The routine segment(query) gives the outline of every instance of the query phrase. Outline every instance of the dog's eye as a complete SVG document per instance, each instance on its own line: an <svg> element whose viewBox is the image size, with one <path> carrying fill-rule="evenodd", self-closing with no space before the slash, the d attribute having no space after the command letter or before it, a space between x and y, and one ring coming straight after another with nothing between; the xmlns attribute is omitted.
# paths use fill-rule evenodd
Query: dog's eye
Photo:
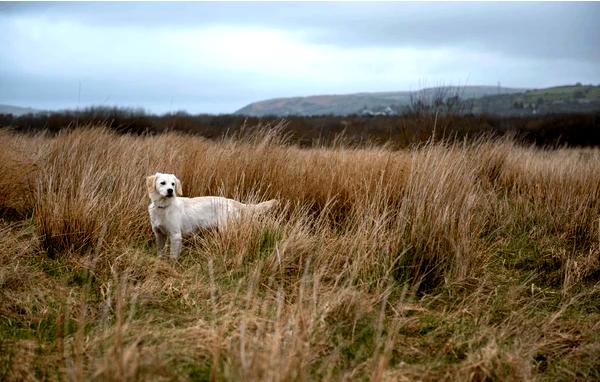
<svg viewBox="0 0 600 382"><path fill-rule="evenodd" d="M172 186L176 185L174 184L176 183L172 183Z"/></svg>
<svg viewBox="0 0 600 382"><path fill-rule="evenodd" d="M165 185L166 183L167 182L163 181L159 184L161 185Z"/></svg>

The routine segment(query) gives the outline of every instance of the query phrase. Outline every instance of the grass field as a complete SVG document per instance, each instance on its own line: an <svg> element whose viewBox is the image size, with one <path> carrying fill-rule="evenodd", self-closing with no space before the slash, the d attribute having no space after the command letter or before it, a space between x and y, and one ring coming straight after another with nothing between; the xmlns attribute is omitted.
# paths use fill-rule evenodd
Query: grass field
<svg viewBox="0 0 600 382"><path fill-rule="evenodd" d="M152 136L120 135L98 127L42 135L21 135L0 129L0 338L0 380L244 380L373 380L377 381L585 380L600 380L600 151L593 149L546 150L520 146L511 141L483 139L469 143L430 143L402 151L381 146L350 148L341 143L325 148L300 148L286 142L276 132L266 131L231 139L211 140L172 133ZM185 196L222 195L246 201L281 199L280 209L256 220L243 221L224 232L207 232L187 240L179 262L157 257L146 209L145 177L157 170L176 173L182 181Z"/></svg>
<svg viewBox="0 0 600 382"><path fill-rule="evenodd" d="M570 101L579 99L594 102L600 101L600 86L584 85L575 85L571 86L563 86L544 89L538 89L529 91L518 97L517 100L519 101L532 103L541 100L545 102L565 101Z"/></svg>

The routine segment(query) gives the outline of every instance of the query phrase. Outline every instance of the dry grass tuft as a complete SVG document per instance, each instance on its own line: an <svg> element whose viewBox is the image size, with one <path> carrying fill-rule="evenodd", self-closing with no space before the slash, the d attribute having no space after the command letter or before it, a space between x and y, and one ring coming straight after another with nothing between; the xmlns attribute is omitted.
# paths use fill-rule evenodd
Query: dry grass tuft
<svg viewBox="0 0 600 382"><path fill-rule="evenodd" d="M310 380L478 380L599 379L600 213L600 153L596 150L544 150L519 146L510 140L481 139L470 143L437 142L396 152L385 146L349 147L341 141L328 148L305 149L289 144L276 125L216 142L172 133L156 136L117 135L102 127L77 129L54 136L24 136L0 130L5 149L0 155L0 379L5 380ZM156 171L175 172L182 181L185 195L221 195L249 202L278 197L284 203L272 214L239 222L225 232L205 232L186 240L180 261L157 258L146 212L145 176Z"/></svg>

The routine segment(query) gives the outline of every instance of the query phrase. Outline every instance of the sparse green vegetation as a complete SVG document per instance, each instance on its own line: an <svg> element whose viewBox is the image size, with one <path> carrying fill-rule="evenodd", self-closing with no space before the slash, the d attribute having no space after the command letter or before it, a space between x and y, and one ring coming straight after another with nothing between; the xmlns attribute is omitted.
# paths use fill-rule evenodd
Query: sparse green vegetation
<svg viewBox="0 0 600 382"><path fill-rule="evenodd" d="M577 85L573 86L563 86L544 89L540 89L528 91L517 97L519 101L529 103L531 103L539 99L546 103L550 103L560 101L566 101L576 99L586 100L596 102L600 102L600 86L586 85Z"/></svg>
<svg viewBox="0 0 600 382"><path fill-rule="evenodd" d="M302 148L281 137L280 130L265 130L216 141L171 132L149 136L120 135L105 128L82 128L51 134L24 135L0 129L4 149L0 154L0 380L378 380L594 380L600 377L600 152L596 149L543 149L521 146L509 139L483 138L455 143L434 142L397 151L388 146L347 146L342 139L327 147ZM186 195L222 195L248 201L277 198L283 202L278 211L255 220L245 220L223 232L206 232L186 240L180 261L157 258L146 211L145 176L157 170L178 174Z"/></svg>

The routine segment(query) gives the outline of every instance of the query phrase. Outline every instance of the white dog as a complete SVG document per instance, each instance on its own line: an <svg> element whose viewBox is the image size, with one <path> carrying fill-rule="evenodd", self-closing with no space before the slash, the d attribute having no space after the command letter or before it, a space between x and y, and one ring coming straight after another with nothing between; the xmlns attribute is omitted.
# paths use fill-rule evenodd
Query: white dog
<svg viewBox="0 0 600 382"><path fill-rule="evenodd" d="M167 237L170 239L170 253L172 258L178 258L181 248L182 236L203 228L210 228L225 229L230 219L239 219L243 213L249 212L256 213L266 212L277 204L277 200L273 199L259 204L245 204L228 198L212 196L190 198L177 196L182 194L181 182L172 174L157 173L146 178L146 184L151 202L148 208L152 229L155 235L157 243L158 254L160 257L163 253Z"/></svg>

